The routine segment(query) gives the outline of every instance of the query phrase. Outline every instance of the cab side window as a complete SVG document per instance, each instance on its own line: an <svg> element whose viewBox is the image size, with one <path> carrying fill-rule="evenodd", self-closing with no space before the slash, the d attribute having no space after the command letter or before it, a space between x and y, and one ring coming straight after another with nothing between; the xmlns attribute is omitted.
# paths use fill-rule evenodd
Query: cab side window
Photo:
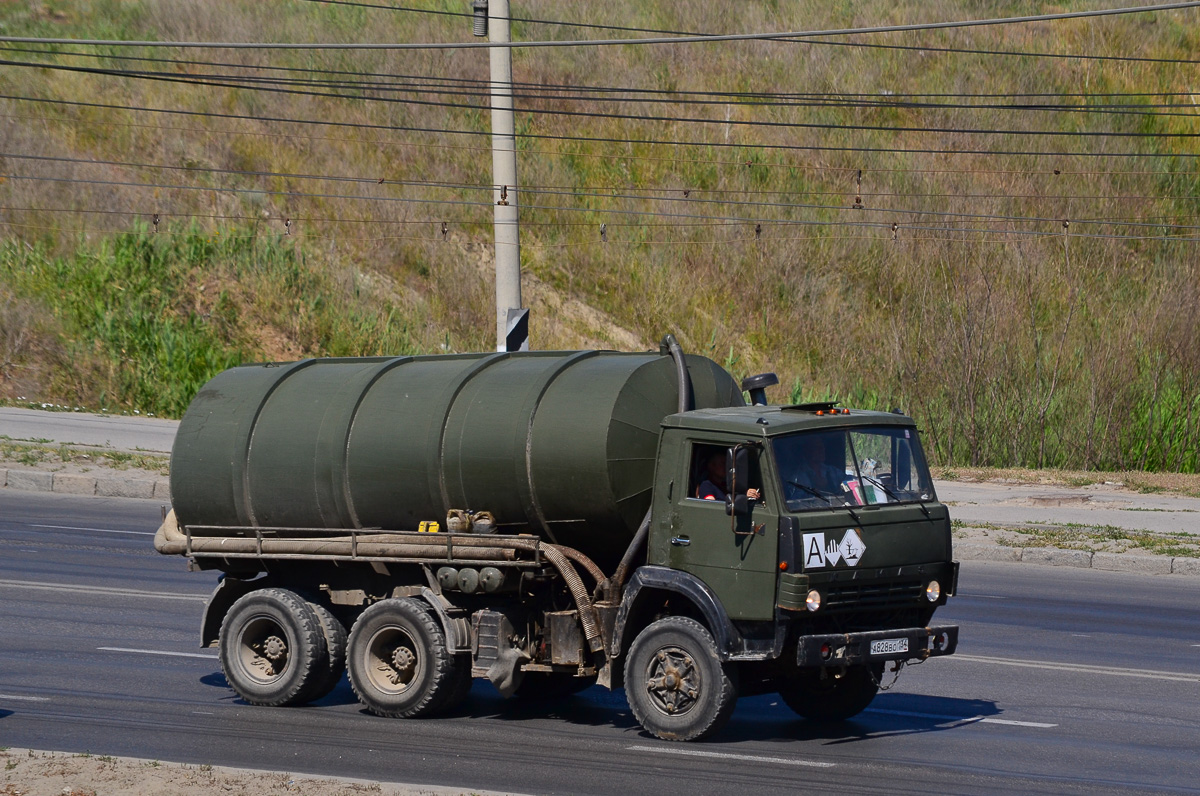
<svg viewBox="0 0 1200 796"><path fill-rule="evenodd" d="M698 444L693 446L690 470L688 498L724 501L724 462L726 454L726 447L717 445ZM715 472L718 461L720 473Z"/></svg>
<svg viewBox="0 0 1200 796"><path fill-rule="evenodd" d="M726 482L726 460L729 449L729 445L711 444L693 444L690 462L688 498L724 502L728 489ZM756 451L750 450L750 471L746 483L737 485L739 492L744 492L747 487L761 490L761 478Z"/></svg>

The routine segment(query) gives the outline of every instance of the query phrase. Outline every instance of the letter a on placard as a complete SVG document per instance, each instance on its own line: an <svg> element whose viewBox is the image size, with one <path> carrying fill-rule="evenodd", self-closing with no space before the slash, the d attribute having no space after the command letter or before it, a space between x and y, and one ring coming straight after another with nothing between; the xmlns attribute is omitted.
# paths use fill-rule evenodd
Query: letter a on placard
<svg viewBox="0 0 1200 796"><path fill-rule="evenodd" d="M825 542L824 533L803 534L803 543L805 552L804 567L807 569L825 567L827 562L825 556Z"/></svg>

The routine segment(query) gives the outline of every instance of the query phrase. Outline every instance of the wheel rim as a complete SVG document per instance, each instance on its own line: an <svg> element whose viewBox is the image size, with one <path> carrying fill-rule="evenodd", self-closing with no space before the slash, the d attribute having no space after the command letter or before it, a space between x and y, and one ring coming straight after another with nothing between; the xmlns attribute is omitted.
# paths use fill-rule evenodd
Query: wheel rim
<svg viewBox="0 0 1200 796"><path fill-rule="evenodd" d="M287 669L290 658L290 648L286 631L275 619L263 616L254 618L246 624L238 640L237 659L242 670L254 681L264 684L273 682L279 679Z"/></svg>
<svg viewBox="0 0 1200 796"><path fill-rule="evenodd" d="M424 668L424 660L420 653L420 645L404 628L388 627L374 633L366 646L366 673L372 686L382 692L392 695L401 694L413 687L419 680Z"/></svg>
<svg viewBox="0 0 1200 796"><path fill-rule="evenodd" d="M690 653L679 646L664 646L657 651L648 664L645 683L650 702L660 713L669 716L678 716L686 714L697 704L703 684L700 671Z"/></svg>

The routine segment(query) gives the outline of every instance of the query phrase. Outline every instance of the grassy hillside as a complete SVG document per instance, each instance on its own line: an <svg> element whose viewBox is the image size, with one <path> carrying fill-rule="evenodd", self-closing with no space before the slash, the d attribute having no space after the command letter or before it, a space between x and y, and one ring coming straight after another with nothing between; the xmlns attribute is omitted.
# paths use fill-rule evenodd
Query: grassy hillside
<svg viewBox="0 0 1200 796"><path fill-rule="evenodd" d="M517 50L514 79L531 85L517 101L524 286L535 348L648 347L667 330L741 374L776 369L792 399L835 396L853 404L908 410L921 420L936 460L948 464L1197 471L1200 466L1200 282L1197 154L1196 65L1158 60L1093 60L943 51L947 48L1189 60L1200 49L1200 12L1186 12L827 39L925 50L771 41ZM487 132L486 102L460 81L487 80L487 54L482 50L325 52L10 46L5 60L63 67L6 66L0 73L3 249L0 253L0 388L5 394L177 414L199 382L231 361L333 354L488 349L492 343L490 151ZM173 40L464 42L472 40L467 18L309 2L108 2L0 4L5 35ZM650 29L719 32L812 30L1097 8L1101 3L929 2L612 2L601 5L512 0L514 17ZM649 35L517 21L516 41ZM468 11L466 1L405 4L431 10ZM152 80L77 70L96 68L154 72ZM233 87L234 81L267 78L276 92ZM127 109L187 110L190 116Z"/></svg>

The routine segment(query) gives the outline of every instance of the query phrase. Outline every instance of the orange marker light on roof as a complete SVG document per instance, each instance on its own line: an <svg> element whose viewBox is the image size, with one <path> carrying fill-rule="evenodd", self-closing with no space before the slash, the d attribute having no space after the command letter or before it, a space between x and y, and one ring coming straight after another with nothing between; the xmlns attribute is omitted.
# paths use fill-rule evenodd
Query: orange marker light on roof
<svg viewBox="0 0 1200 796"><path fill-rule="evenodd" d="M781 561L779 564L779 569L782 571L786 571L788 568L788 563L785 561Z"/></svg>

